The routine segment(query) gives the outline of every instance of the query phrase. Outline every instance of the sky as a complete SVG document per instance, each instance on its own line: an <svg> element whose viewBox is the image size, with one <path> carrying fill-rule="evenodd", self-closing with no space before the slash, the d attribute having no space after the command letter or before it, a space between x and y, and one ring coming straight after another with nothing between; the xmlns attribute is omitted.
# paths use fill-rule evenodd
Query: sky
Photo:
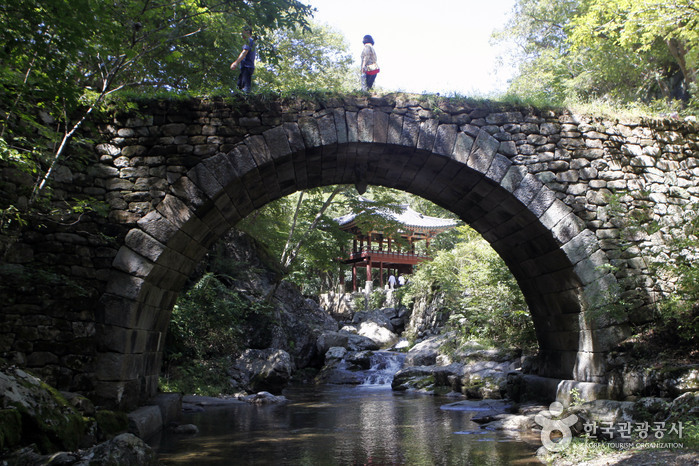
<svg viewBox="0 0 699 466"><path fill-rule="evenodd" d="M496 47L490 44L492 31L505 28L516 0L354 0L350 2L339 0L304 0L318 10L313 16L316 21L327 24L346 36L357 67L362 49L362 39L365 34L373 35L380 71L374 86L390 91L487 97L504 91L514 71L509 67L498 65L498 58L506 54L505 46Z"/></svg>

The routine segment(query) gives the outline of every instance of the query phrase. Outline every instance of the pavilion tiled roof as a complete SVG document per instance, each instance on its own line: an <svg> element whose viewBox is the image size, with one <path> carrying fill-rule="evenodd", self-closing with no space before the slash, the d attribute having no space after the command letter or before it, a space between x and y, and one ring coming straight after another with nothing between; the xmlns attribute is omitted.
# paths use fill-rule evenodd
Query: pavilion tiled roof
<svg viewBox="0 0 699 466"><path fill-rule="evenodd" d="M395 211L384 208L374 208L370 205L367 206L367 210L373 210L376 214L393 220L410 229L415 229L433 231L442 231L456 226L460 223L456 220L429 216L420 213L414 210L407 204L400 204ZM351 213L344 216L334 219L341 226L349 226L360 214ZM367 200L367 203L372 202Z"/></svg>

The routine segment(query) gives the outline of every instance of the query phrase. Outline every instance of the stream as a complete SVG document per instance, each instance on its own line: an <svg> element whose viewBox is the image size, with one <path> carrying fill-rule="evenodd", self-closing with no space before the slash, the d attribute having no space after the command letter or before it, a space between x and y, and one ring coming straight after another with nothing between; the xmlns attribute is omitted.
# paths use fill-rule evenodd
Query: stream
<svg viewBox="0 0 699 466"><path fill-rule="evenodd" d="M181 422L198 425L199 433L191 436L179 435L164 431L149 443L157 450L161 464L172 465L186 464L209 465L312 465L391 464L426 465L440 464L477 465L541 465L534 454L538 445L494 431L484 430L470 419L483 411L483 404L451 405L462 398L443 397L411 392L396 392L391 389L390 380L400 366L394 359L380 354L365 373L365 383L357 385L292 385L282 393L289 401L281 404L255 405L241 402L217 407L207 407L205 411L183 414ZM490 399L491 404L505 403Z"/></svg>

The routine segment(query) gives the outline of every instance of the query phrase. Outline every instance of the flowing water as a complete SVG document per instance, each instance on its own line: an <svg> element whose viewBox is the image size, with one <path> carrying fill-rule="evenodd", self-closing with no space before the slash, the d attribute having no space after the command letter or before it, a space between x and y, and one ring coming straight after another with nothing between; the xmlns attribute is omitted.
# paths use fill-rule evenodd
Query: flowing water
<svg viewBox="0 0 699 466"><path fill-rule="evenodd" d="M333 465L360 464L452 465L521 465L540 464L535 455L537 444L511 438L500 432L484 430L471 420L483 407L465 408L451 405L456 399L415 393L393 391L390 387L390 379L400 365L391 358L380 355L373 361L364 384L355 386L325 385L292 386L284 391L288 403L273 405L252 405L245 403L209 408L202 412L183 415L182 422L196 424L200 430L195 436L185 436L164 432L153 443L163 464L230 465Z"/></svg>

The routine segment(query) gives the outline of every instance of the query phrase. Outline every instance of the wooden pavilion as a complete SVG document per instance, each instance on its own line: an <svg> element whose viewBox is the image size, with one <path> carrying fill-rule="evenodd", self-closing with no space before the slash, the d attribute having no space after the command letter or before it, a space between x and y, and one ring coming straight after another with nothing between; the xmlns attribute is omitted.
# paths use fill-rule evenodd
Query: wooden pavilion
<svg viewBox="0 0 699 466"><path fill-rule="evenodd" d="M368 208L360 214L349 214L335 219L342 229L353 234L352 249L348 258L341 259L342 263L352 265L352 289L357 292L357 269L363 267L366 271L366 285L372 287L372 269L378 269L380 286L384 287L384 273L397 275L402 274L411 274L415 265L422 261L431 259L428 254L430 241L438 234L458 225L458 221L424 215L417 212L405 204L396 206L395 210L382 208L373 208L367 199ZM360 216L368 214L389 219L375 222L375 229L365 232L366 228L360 228ZM378 225L390 223L398 226L397 232L387 233ZM415 244L422 240L426 241L425 254L416 253ZM401 241L395 241L395 235L400 235Z"/></svg>

